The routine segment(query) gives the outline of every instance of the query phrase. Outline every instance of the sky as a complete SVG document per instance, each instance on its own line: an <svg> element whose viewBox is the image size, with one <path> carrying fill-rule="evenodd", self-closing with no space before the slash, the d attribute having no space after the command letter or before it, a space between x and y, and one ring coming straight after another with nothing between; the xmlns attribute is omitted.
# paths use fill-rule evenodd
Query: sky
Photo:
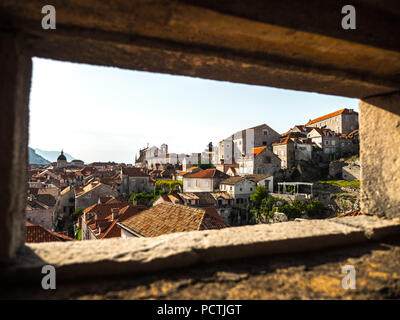
<svg viewBox="0 0 400 320"><path fill-rule="evenodd" d="M358 100L342 97L268 87L249 85L187 77L81 64L34 58L32 84L30 98L29 147L45 150L63 150L71 155L88 163L96 161L110 161L132 163L140 148L167 143L170 153L183 153L202 152L211 141L214 145L237 131L265 123L281 134L298 124L304 124L312 119L343 108L350 108L358 111Z"/></svg>

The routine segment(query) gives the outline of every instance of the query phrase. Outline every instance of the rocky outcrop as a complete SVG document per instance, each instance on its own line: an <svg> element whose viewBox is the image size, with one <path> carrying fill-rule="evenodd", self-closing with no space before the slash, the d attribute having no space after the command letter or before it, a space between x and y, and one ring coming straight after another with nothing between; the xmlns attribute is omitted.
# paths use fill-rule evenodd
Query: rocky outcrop
<svg viewBox="0 0 400 320"><path fill-rule="evenodd" d="M361 169L360 166L359 161L357 161L353 163L350 163L342 168L342 178L345 180L360 180Z"/></svg>

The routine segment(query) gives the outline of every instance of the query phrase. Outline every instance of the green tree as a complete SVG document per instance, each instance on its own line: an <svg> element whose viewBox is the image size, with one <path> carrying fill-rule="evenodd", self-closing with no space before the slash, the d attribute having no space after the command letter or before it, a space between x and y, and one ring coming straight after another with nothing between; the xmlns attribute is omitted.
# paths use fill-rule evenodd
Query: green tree
<svg viewBox="0 0 400 320"><path fill-rule="evenodd" d="M259 208L263 200L264 199L268 198L269 193L268 192L268 188L264 186L258 185L255 189L254 193L250 196L250 202L252 207Z"/></svg>
<svg viewBox="0 0 400 320"><path fill-rule="evenodd" d="M136 205L144 205L148 207L150 207L154 201L155 199L155 195L152 193L145 192L142 192L138 193L132 193L130 196L129 201L131 201Z"/></svg>
<svg viewBox="0 0 400 320"><path fill-rule="evenodd" d="M82 229L78 226L76 229L75 235L75 239L78 240L82 240Z"/></svg>
<svg viewBox="0 0 400 320"><path fill-rule="evenodd" d="M70 214L70 216L73 222L75 223L79 220L77 219L85 212L83 212L84 210L80 208L79 208L74 211L74 212Z"/></svg>
<svg viewBox="0 0 400 320"><path fill-rule="evenodd" d="M183 183L182 181L174 180L169 180L165 179L167 180L162 180L156 181L155 186L154 193L156 194L157 191L164 191L170 193L172 193L176 191L184 189L183 188Z"/></svg>
<svg viewBox="0 0 400 320"><path fill-rule="evenodd" d="M306 212L308 216L313 217L320 217L324 215L326 208L324 204L320 201L316 200L310 200L306 207Z"/></svg>

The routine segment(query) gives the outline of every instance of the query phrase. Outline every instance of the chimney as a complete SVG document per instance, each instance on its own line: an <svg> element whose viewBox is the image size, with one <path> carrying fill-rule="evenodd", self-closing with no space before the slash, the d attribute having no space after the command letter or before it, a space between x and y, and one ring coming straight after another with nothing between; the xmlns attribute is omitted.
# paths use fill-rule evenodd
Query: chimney
<svg viewBox="0 0 400 320"><path fill-rule="evenodd" d="M113 208L111 209L112 215L112 221L116 220L118 218L118 214L120 209L118 208Z"/></svg>

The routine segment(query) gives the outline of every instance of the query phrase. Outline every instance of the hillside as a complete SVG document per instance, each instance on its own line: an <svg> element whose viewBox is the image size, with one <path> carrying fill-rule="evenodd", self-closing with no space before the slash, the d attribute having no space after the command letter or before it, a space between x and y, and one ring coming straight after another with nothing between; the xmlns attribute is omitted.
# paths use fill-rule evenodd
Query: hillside
<svg viewBox="0 0 400 320"><path fill-rule="evenodd" d="M41 156L46 159L47 159L51 162L56 162L59 155L60 155L60 151L47 151L36 148L35 150L36 154L40 155ZM69 154L64 152L64 154L68 162L69 162L75 159L74 157L73 157Z"/></svg>
<svg viewBox="0 0 400 320"><path fill-rule="evenodd" d="M29 147L28 146L29 152L29 164L50 164L50 161L49 161L40 155L35 152L35 150Z"/></svg>

